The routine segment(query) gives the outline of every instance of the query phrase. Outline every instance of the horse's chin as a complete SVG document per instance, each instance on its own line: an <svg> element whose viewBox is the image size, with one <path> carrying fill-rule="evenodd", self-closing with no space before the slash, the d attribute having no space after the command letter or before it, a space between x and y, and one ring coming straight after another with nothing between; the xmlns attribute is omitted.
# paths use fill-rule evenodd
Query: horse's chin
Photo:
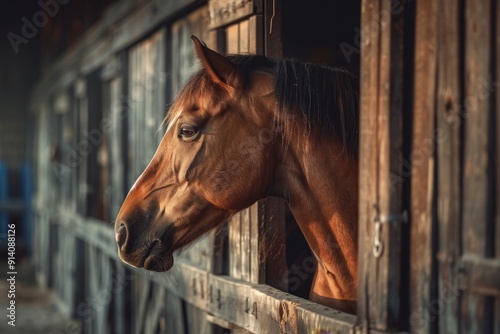
<svg viewBox="0 0 500 334"><path fill-rule="evenodd" d="M167 271L171 269L174 263L173 255L171 251L167 251L166 253L162 254L150 254L145 260L143 266L144 269L152 271L161 272Z"/></svg>

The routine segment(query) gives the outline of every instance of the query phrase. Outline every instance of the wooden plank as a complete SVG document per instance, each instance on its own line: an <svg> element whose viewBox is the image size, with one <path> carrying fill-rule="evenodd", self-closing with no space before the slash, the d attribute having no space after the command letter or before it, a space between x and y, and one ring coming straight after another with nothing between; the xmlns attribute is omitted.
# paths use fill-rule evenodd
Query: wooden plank
<svg viewBox="0 0 500 334"><path fill-rule="evenodd" d="M263 54L264 50L263 36L263 24L262 19L263 21L262 15L253 15L248 20L249 42L249 48L248 52L251 54Z"/></svg>
<svg viewBox="0 0 500 334"><path fill-rule="evenodd" d="M405 58L403 52L404 12L391 15L390 2L365 0L362 4L362 36L368 36L361 46L361 64L360 167L360 196L359 283L361 293L358 300L358 314L362 330L373 329L384 331L397 330L399 325L400 307L400 278L401 230L402 218L392 223L380 224L380 238L376 238L374 217L388 217L402 214L402 206L401 177L398 169L402 142L402 111L403 91L405 84L403 80L403 63ZM383 249L379 257L375 256L374 247L378 240L382 243ZM385 22L377 26L377 31L369 31L375 22Z"/></svg>
<svg viewBox="0 0 500 334"><path fill-rule="evenodd" d="M207 320L205 311L194 306L190 304L186 304L185 307L187 323L187 329L186 334L196 334L201 333L212 334L212 327L211 323Z"/></svg>
<svg viewBox="0 0 500 334"><path fill-rule="evenodd" d="M134 295L135 303L136 307L133 312L134 316L135 327L134 333L143 333L146 326L147 307L149 302L149 293L151 286L151 281L147 277L141 276L137 276L134 282L134 289L135 287Z"/></svg>
<svg viewBox="0 0 500 334"><path fill-rule="evenodd" d="M359 203L359 254L358 258L359 264L358 284L360 293L358 295L357 313L361 329L366 333L373 323L370 308L374 292L370 288L371 279L370 274L373 253L372 249L374 236L372 217L374 213L372 208L376 200L377 183L373 181L377 171L377 161L378 149L376 145L376 122L379 91L379 71L375 70L379 68L380 34L371 34L369 38L365 39L362 45L362 50L360 58L360 138ZM380 11L380 5L379 1L362 0L361 17L362 27L366 36L367 25Z"/></svg>
<svg viewBox="0 0 500 334"><path fill-rule="evenodd" d="M251 254L250 263L250 277L249 281L253 283L263 283L264 279L263 275L264 271L261 268L261 263L263 268L265 267L264 263L265 259L260 251L261 241L265 232L261 223L259 219L259 208L258 203L254 203L249 209L250 235L250 249Z"/></svg>
<svg viewBox="0 0 500 334"><path fill-rule="evenodd" d="M242 279L242 258L241 235L241 213L236 213L231 219L229 226L229 262L230 268L229 272L230 276L235 278Z"/></svg>
<svg viewBox="0 0 500 334"><path fill-rule="evenodd" d="M491 73L490 64L491 2L487 0L472 1L466 0L465 5L466 24L465 29L465 109L467 117L465 128L465 139L463 193L464 202L463 209L463 234L462 238L463 250L465 254L474 254L480 256L486 256L489 246L487 240L490 234L489 227L489 210L488 205L489 183L489 164L492 164L488 155L489 151L489 144L490 103L491 93L484 94L484 87L481 87L482 81L488 78ZM490 327L491 306L485 297L473 294L465 293L462 299L462 327L465 332L488 332Z"/></svg>
<svg viewBox="0 0 500 334"><path fill-rule="evenodd" d="M251 257L253 256L251 246L251 240L252 238L250 224L251 224L250 215L250 210L251 209L247 208L240 212L241 221L240 219L241 227L240 231L241 253L241 268L242 266L241 278L246 281L250 283L251 273Z"/></svg>
<svg viewBox="0 0 500 334"><path fill-rule="evenodd" d="M403 167L407 173L403 177L409 177L411 172L411 223L410 280L410 314L419 314L410 319L410 332L431 333L434 326L438 323L429 319L436 320L436 316L428 314L430 304L434 298L433 293L434 282L432 281L434 252L432 242L434 238L433 234L434 216L434 158L435 143L434 139L436 87L437 55L438 50L437 39L437 25L438 19L437 2L432 0L427 0L416 3L416 36L415 45L424 45L428 47L417 47L415 51L414 72L415 72L413 124L413 150L410 156L411 160L408 166Z"/></svg>
<svg viewBox="0 0 500 334"><path fill-rule="evenodd" d="M286 246L287 242L285 218L285 207L286 203L282 200L275 198L269 198L259 201L259 221L263 226L261 234L263 234L260 240L260 256L262 260L261 267L265 260L265 267L261 269L265 271L265 283L273 287L281 290L287 292L288 288L289 273L286 261Z"/></svg>
<svg viewBox="0 0 500 334"><path fill-rule="evenodd" d="M165 292L164 288L157 284L152 284L152 290L151 299L147 306L146 317L144 327L144 333L156 333L159 328L160 324L160 317L163 312L164 304Z"/></svg>
<svg viewBox="0 0 500 334"><path fill-rule="evenodd" d="M219 28L223 26L242 19L254 13L258 13L262 8L262 0L252 0L235 2L231 0L213 0L208 2L209 4L211 21L210 25L210 29Z"/></svg>
<svg viewBox="0 0 500 334"><path fill-rule="evenodd" d="M166 313L165 311L166 324L165 333L186 333L184 326L184 320L183 322L184 316L182 310L182 300L175 296L170 293L166 293L165 298L165 307Z"/></svg>
<svg viewBox="0 0 500 334"><path fill-rule="evenodd" d="M249 26L249 22L250 21L246 20L239 23L239 51L237 51L241 54L247 54L249 51L249 33L250 35Z"/></svg>
<svg viewBox="0 0 500 334"><path fill-rule="evenodd" d="M264 51L266 56L275 59L282 59L283 57L282 28L281 20L282 20L282 0L273 0L271 1L265 1L264 24L265 44Z"/></svg>
<svg viewBox="0 0 500 334"><path fill-rule="evenodd" d="M210 283L217 297L208 305L210 313L253 333L307 333L314 332L349 333L353 330L356 317L348 314L342 313L302 299L265 285L243 284L229 277L210 276Z"/></svg>
<svg viewBox="0 0 500 334"><path fill-rule="evenodd" d="M463 101L460 88L462 79L460 65L460 27L459 0L439 0L437 10L440 16L438 23L438 79L437 87L438 97L436 101L436 125L439 130L436 134L437 152L438 159L437 170L437 184L439 191L437 197L437 216L439 227L439 246L438 250L439 272L438 280L439 286L438 300L446 300L440 305L439 324L439 332L444 333L458 333L459 303L459 294L456 288L456 279L455 265L460 255L460 251L461 191L461 129L463 122L461 101ZM415 327L419 325L426 326L427 322L423 314L410 319Z"/></svg>
<svg viewBox="0 0 500 334"><path fill-rule="evenodd" d="M467 292L481 295L492 296L500 298L500 259L485 258L480 256L465 254L460 260L458 265L460 274L460 287Z"/></svg>
<svg viewBox="0 0 500 334"><path fill-rule="evenodd" d="M238 24L234 24L226 28L227 36L226 53L233 54L237 54L239 51L239 26Z"/></svg>

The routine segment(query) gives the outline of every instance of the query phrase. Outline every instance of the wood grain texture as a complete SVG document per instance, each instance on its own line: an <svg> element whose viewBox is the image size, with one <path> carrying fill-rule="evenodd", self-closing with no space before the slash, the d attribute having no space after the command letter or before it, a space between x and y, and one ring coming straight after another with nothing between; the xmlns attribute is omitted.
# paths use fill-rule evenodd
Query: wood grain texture
<svg viewBox="0 0 500 334"><path fill-rule="evenodd" d="M490 52L491 14L491 0L481 0L479 1L466 1L465 10L465 101L464 105L466 114L463 189L464 202L463 209L463 230L462 241L464 254L470 255L486 256L488 251L489 221L489 204L488 200L489 192L489 166L492 162L489 156L489 133L491 92L480 85L491 75L490 62ZM489 327L490 304L485 297L465 292L462 299L462 327L465 332L488 332L491 327ZM469 275L465 271L464 275Z"/></svg>
<svg viewBox="0 0 500 334"><path fill-rule="evenodd" d="M364 0L362 4L362 35L367 37L361 43L360 140L360 189L359 284L358 315L362 330L375 329L383 331L397 330L399 323L400 250L401 242L401 221L382 225L381 239L384 249L379 259L373 256L373 248L375 235L373 218L378 215L398 215L402 213L401 192L401 183L397 181L399 159L401 155L402 136L403 66L403 31L404 15L389 15L391 11L389 2Z"/></svg>
<svg viewBox="0 0 500 334"><path fill-rule="evenodd" d="M432 292L433 262L434 258L433 249L434 202L435 198L434 179L435 153L435 123L436 77L438 56L437 33L438 14L436 1L428 0L418 2L416 6L416 32L415 45L420 45L415 50L415 71L413 125L413 142L409 165L401 166L406 172L411 173L411 236L410 259L410 328L411 332L432 333L432 327L438 325L435 315L430 315L429 306L433 298Z"/></svg>
<svg viewBox="0 0 500 334"><path fill-rule="evenodd" d="M456 288L456 277L455 266L460 255L461 215L462 200L461 195L461 177L462 173L461 158L461 129L463 125L461 83L462 78L460 64L460 37L460 23L459 8L460 4L458 0L449 1L441 0L438 3L438 12L443 14L442 19L438 20L438 76L436 110L436 138L438 159L437 164L437 184L439 191L437 201L437 216L439 228L439 245L437 257L439 261L439 274L438 278L439 292L439 298L445 298L446 302L442 303L439 316L439 333L458 333L459 292Z"/></svg>

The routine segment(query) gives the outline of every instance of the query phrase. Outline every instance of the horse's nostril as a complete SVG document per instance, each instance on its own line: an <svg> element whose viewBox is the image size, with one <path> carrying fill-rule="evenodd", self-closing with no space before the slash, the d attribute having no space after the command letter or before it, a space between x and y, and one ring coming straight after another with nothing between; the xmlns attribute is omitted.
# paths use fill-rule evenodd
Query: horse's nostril
<svg viewBox="0 0 500 334"><path fill-rule="evenodd" d="M127 237L127 230L124 224L123 223L119 225L115 232L115 238L117 243L119 247L122 247L126 241Z"/></svg>

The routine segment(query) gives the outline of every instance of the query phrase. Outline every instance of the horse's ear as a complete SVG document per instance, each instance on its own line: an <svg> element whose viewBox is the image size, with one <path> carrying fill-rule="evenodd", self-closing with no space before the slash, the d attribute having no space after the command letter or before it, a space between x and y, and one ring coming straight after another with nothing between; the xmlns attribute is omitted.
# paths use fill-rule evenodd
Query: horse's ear
<svg viewBox="0 0 500 334"><path fill-rule="evenodd" d="M229 91L239 90L242 87L243 81L242 75L236 65L227 58L220 54L210 49L195 36L190 36L194 42L196 52L202 64L202 65L213 82L219 85Z"/></svg>

